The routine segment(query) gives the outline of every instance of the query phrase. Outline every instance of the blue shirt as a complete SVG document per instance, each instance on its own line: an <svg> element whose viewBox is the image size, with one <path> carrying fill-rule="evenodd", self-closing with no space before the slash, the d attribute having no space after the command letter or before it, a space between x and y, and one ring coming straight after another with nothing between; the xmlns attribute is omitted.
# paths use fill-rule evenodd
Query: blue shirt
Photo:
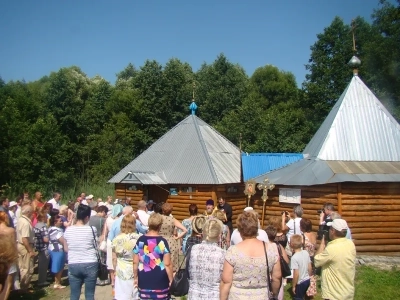
<svg viewBox="0 0 400 300"><path fill-rule="evenodd" d="M121 225L123 218L123 216L121 216L113 222L111 229L108 234L108 240L112 241L120 232L121 230Z"/></svg>
<svg viewBox="0 0 400 300"><path fill-rule="evenodd" d="M137 232L143 234L143 235L147 233L148 229L148 227L144 225L138 220L136 220L136 226Z"/></svg>

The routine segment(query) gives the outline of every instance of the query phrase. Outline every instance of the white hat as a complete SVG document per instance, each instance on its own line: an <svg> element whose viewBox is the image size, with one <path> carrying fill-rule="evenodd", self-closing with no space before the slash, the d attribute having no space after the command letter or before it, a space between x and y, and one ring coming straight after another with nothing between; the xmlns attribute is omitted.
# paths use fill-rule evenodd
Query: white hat
<svg viewBox="0 0 400 300"><path fill-rule="evenodd" d="M346 221L342 219L336 219L331 222L332 229L333 228L339 231L346 230L348 229L348 226Z"/></svg>
<svg viewBox="0 0 400 300"><path fill-rule="evenodd" d="M106 206L106 203L104 202L99 202L98 206L100 207L101 206Z"/></svg>
<svg viewBox="0 0 400 300"><path fill-rule="evenodd" d="M17 202L16 201L12 201L10 202L9 203L9 207L12 207L17 205Z"/></svg>
<svg viewBox="0 0 400 300"><path fill-rule="evenodd" d="M88 202L85 200L84 199L81 203L81 204L86 205L88 205Z"/></svg>
<svg viewBox="0 0 400 300"><path fill-rule="evenodd" d="M94 198L95 197L91 194L84 199L89 200L90 200Z"/></svg>
<svg viewBox="0 0 400 300"><path fill-rule="evenodd" d="M246 207L244 210L246 212L255 210L252 208L254 207Z"/></svg>

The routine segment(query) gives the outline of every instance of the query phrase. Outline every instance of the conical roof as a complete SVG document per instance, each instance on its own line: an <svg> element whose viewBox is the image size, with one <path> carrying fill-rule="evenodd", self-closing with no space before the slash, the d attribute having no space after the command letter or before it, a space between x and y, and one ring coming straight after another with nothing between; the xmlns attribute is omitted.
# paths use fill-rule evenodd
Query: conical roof
<svg viewBox="0 0 400 300"><path fill-rule="evenodd" d="M216 184L239 183L241 179L240 158L240 150L212 127L196 116L192 114L179 123L165 134L108 181L111 183L121 183L164 184Z"/></svg>
<svg viewBox="0 0 400 300"><path fill-rule="evenodd" d="M348 86L303 152L306 156L323 160L354 161L400 161L400 125L372 92L356 74Z"/></svg>

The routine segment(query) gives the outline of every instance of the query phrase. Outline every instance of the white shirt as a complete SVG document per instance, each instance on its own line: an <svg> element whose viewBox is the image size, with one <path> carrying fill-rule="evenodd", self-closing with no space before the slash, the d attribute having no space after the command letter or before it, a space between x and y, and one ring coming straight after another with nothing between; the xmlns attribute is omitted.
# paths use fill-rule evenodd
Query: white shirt
<svg viewBox="0 0 400 300"><path fill-rule="evenodd" d="M235 229L232 234L231 237L231 247L232 245L236 245L239 243L243 241L238 229ZM264 230L260 229L258 229L258 232L257 239L264 242L269 243L269 241L268 236Z"/></svg>
<svg viewBox="0 0 400 300"><path fill-rule="evenodd" d="M91 216L93 216L97 215L97 213L93 208L91 211Z"/></svg>
<svg viewBox="0 0 400 300"><path fill-rule="evenodd" d="M148 226L148 220L150 216L146 211L142 210L138 210L137 213L142 224L146 226Z"/></svg>
<svg viewBox="0 0 400 300"><path fill-rule="evenodd" d="M289 229L289 230L287 234L288 242L290 242L290 238L292 235L297 234L301 235L302 233L300 229L300 222L302 218L297 217L294 219L290 219L286 224Z"/></svg>
<svg viewBox="0 0 400 300"><path fill-rule="evenodd" d="M52 204L53 208L54 209L55 209L59 210L60 208L59 202L58 202L53 198L48 201L46 202Z"/></svg>

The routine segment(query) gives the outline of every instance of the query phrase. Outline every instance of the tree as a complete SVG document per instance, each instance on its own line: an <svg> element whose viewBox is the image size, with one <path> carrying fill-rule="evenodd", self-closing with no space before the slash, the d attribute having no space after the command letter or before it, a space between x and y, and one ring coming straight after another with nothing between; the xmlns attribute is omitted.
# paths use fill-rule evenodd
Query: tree
<svg viewBox="0 0 400 300"><path fill-rule="evenodd" d="M241 104L247 93L248 78L244 70L239 66L233 64L221 53L211 65L203 64L198 72L196 73L197 85L196 101L199 107L198 114L202 119L211 125L215 125L226 115L232 110L236 109Z"/></svg>

